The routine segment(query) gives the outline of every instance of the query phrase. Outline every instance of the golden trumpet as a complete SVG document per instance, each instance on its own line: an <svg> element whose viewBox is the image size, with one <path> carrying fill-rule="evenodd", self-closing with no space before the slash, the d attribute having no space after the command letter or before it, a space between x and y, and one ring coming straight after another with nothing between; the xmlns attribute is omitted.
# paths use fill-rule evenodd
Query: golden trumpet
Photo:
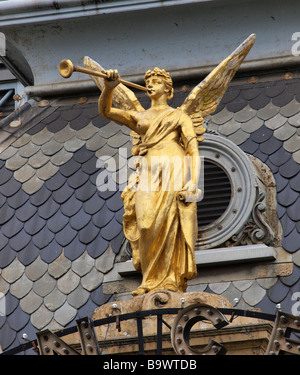
<svg viewBox="0 0 300 375"><path fill-rule="evenodd" d="M74 71L83 73L91 75L98 76L103 78L107 78L107 76L105 73L73 65L73 63L69 60L65 59L60 62L59 67L59 72L61 76L65 78L69 78L73 73ZM145 91L147 91L147 88L137 84L120 79L120 83L121 83L127 86L131 86L131 87Z"/></svg>

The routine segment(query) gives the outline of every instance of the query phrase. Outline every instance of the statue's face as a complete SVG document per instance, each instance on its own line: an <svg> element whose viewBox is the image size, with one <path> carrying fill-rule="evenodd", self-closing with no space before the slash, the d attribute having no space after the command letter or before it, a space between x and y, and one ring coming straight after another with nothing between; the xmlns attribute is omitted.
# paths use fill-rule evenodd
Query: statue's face
<svg viewBox="0 0 300 375"><path fill-rule="evenodd" d="M151 98L158 98L168 93L168 90L165 84L163 77L157 75L153 75L153 76L148 77L145 82L146 83L146 87L148 90L148 96Z"/></svg>

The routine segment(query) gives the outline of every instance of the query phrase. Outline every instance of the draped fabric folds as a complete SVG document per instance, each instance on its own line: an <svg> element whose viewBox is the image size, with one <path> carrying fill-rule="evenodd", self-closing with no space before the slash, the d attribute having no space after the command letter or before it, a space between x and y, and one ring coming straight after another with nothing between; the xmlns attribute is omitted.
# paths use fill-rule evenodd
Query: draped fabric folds
<svg viewBox="0 0 300 375"><path fill-rule="evenodd" d="M197 234L197 211L196 202L187 203L178 199L178 194L184 184L187 173L186 162L186 151L179 141L181 135L180 124L182 111L168 107L149 126L140 148L137 172L121 195L124 205L123 227L125 236L131 244L133 263L136 269L142 272L143 276L142 283L138 289L131 294L135 295L142 294L154 290L167 289L173 291L185 291L187 287L187 280L193 278L197 275L194 252L194 247ZM171 134L178 134L177 138L167 136Z"/></svg>

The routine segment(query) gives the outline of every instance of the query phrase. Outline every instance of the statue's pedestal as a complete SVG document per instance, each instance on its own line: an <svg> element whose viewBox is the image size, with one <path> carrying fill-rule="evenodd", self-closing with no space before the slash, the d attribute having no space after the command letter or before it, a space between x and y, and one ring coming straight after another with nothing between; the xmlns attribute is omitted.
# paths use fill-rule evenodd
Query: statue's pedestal
<svg viewBox="0 0 300 375"><path fill-rule="evenodd" d="M190 345L196 348L207 344L210 338L224 345L227 350L227 354L264 354L268 343L273 324L270 322L258 319L242 317L237 317L234 321L224 328L218 330L211 324L203 321L196 323L190 334ZM178 308L182 307L182 302L187 307L194 304L205 304L217 308L232 308L231 304L225 297L209 293L201 292L179 293L164 290L153 292L127 300L108 303L97 308L94 312L92 319L95 320L106 318L113 315L132 313L137 311L150 310L161 308ZM98 339L102 354L122 354L126 355L137 354L139 350L138 341L138 332L136 319L132 319L120 322L120 327L115 323L103 326L95 327L95 331ZM144 350L145 354L156 354L157 340L157 316L148 316L142 319ZM167 324L162 324L162 354L175 354L171 343L170 330L176 315L163 315L163 319ZM228 315L227 320L231 319Z"/></svg>
<svg viewBox="0 0 300 375"><path fill-rule="evenodd" d="M207 304L217 308L231 308L232 306L226 298L218 295L202 292L180 293L163 290L149 293L127 300L108 303L97 308L94 312L92 320L96 320L106 318L113 315L132 313L138 311L151 310L161 308L180 308L182 305L187 306L197 303ZM96 327L96 333L99 340L117 339L137 337L137 328L136 319L121 322L121 331L117 328L115 324L110 326L108 330L106 326ZM156 316L149 316L143 320L143 334L147 336L156 334L157 327ZM176 315L164 315L163 319L171 326ZM165 324L163 327L163 333L170 333L170 329Z"/></svg>
<svg viewBox="0 0 300 375"><path fill-rule="evenodd" d="M206 304L218 308L232 308L232 305L227 298L223 297L224 296L203 292L190 292L182 293L165 290L156 291L134 297L130 299L107 303L95 309L92 320L106 318L112 315L116 315L116 307L118 312L124 314L138 311L149 310L160 308L182 308L182 303L186 306L197 303Z"/></svg>
<svg viewBox="0 0 300 375"><path fill-rule="evenodd" d="M133 313L145 311L145 316L140 321L142 325L142 336L138 334L137 316L128 320L121 320L119 326L116 321L112 323L94 327L101 354L114 355L132 355L139 354L141 341L142 339L143 353L153 355L157 354L158 338L158 319L156 314L148 315L148 311L166 308L179 308L180 310L174 314L166 314L162 316L162 329L160 333L161 341L161 355L172 355L176 354L173 348L171 338L171 328L182 307L187 308L192 305L199 304L204 304L216 309L226 308L231 309L232 305L224 296L202 292L179 293L162 290L135 297L128 300L107 303L95 309L92 319L94 321L116 315ZM194 350L200 350L208 344L210 339L224 346L227 351L225 355L260 355L265 354L273 327L273 322L260 319L244 317L235 317L231 322L231 316L226 316L229 324L220 329L216 329L214 325L208 320L198 320L189 330L189 345ZM80 339L78 332L63 337L64 341L81 353ZM191 310L195 311L193 306Z"/></svg>

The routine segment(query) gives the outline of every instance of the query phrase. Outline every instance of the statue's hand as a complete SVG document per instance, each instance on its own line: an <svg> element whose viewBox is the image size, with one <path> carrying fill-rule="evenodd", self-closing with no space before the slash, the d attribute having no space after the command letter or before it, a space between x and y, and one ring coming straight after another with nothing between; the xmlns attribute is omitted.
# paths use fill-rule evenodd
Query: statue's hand
<svg viewBox="0 0 300 375"><path fill-rule="evenodd" d="M189 181L188 181L185 185L183 189L183 191L187 191L192 193L196 193L198 186L197 188L197 184L193 184L191 180Z"/></svg>
<svg viewBox="0 0 300 375"><path fill-rule="evenodd" d="M105 86L111 88L113 88L117 86L120 82L120 77L118 71L119 70L115 70L109 69L111 70L103 71L107 76L108 77L104 79Z"/></svg>
<svg viewBox="0 0 300 375"><path fill-rule="evenodd" d="M187 203L192 202L197 202L200 200L202 193L201 189L198 189L198 188L197 184L193 184L191 180L187 182L181 192L178 193L178 199Z"/></svg>

